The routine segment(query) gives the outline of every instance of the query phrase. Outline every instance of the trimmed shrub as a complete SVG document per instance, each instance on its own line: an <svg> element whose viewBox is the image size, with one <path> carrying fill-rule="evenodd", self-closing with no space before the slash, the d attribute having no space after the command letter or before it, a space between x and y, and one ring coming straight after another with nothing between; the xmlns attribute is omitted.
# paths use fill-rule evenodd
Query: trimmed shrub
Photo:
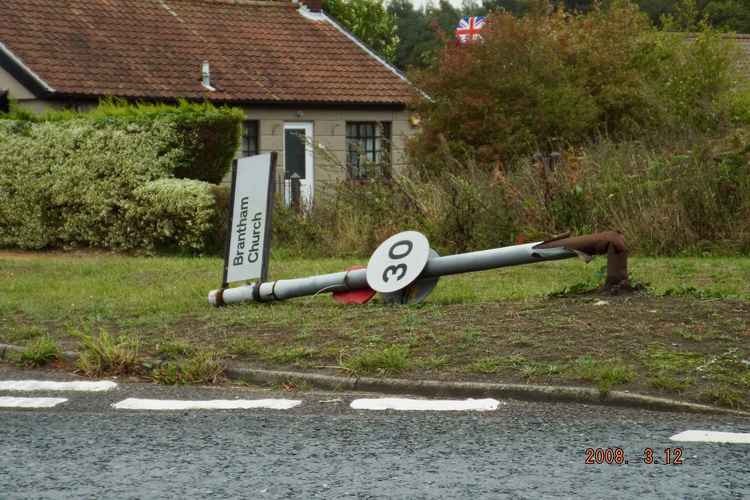
<svg viewBox="0 0 750 500"><path fill-rule="evenodd" d="M206 251L216 245L215 224L217 215L212 188L200 180L177 182L173 177L189 172L204 178L221 178L239 142L240 111L183 103L179 106L153 105L130 106L109 102L88 113L56 112L41 116L14 115L18 120L0 120L0 246L38 249L47 247L88 246L122 249L176 248L181 250ZM199 171L197 164L206 160L209 167ZM205 159L217 155L212 164Z"/></svg>
<svg viewBox="0 0 750 500"><path fill-rule="evenodd" d="M94 127L117 127L140 126L151 128L154 123L168 123L174 132L169 142L164 143L164 150L179 151L173 173L175 177L195 179L218 184L229 170L239 143L241 131L240 127L245 115L240 109L214 106L210 103L190 103L182 100L176 105L143 103L131 104L119 99L106 99L95 108L83 113L66 110L55 110L39 115L35 115L15 106L5 118L22 123L66 122L82 120Z"/></svg>
<svg viewBox="0 0 750 500"><path fill-rule="evenodd" d="M171 123L155 120L148 124L111 125L94 127L83 120L59 122L31 123L27 125L7 124L0 128L0 245L27 248L38 248L74 245L109 247L125 246L116 230L134 190L148 181L172 175L181 151L165 149L164 145L174 141L176 133Z"/></svg>
<svg viewBox="0 0 750 500"><path fill-rule="evenodd" d="M134 201L128 208L126 214L126 227L119 232L123 237L122 246L128 245L137 248L152 250L166 249L193 252L205 251L208 246L215 246L213 239L217 218L216 203L211 184L196 180L167 178L148 182L134 190Z"/></svg>
<svg viewBox="0 0 750 500"><path fill-rule="evenodd" d="M245 115L239 110L228 113L215 108L203 113L178 117L177 128L181 141L180 149L185 152L174 173L176 177L200 180L214 184L219 184L229 170L240 140L240 124Z"/></svg>
<svg viewBox="0 0 750 500"><path fill-rule="evenodd" d="M97 109L89 113L89 118L98 123L107 123L113 121L125 121L131 123L147 123L155 121L169 121L175 130L174 142L165 146L182 152L174 170L174 177L200 180L215 184L220 183L230 168L240 140L240 128L244 115L241 110L227 107L216 107L210 103L189 103L181 100L177 106L162 104L144 104L130 105L118 100L108 100L100 104Z"/></svg>

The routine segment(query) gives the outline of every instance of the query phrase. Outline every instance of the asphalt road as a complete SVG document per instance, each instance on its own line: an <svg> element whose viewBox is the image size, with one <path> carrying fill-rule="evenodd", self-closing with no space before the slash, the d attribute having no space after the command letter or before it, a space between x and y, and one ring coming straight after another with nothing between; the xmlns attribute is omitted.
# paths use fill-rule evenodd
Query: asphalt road
<svg viewBox="0 0 750 500"><path fill-rule="evenodd" d="M750 432L750 419L677 414L579 405L503 402L496 411L479 413L379 412L349 409L349 402L359 394L290 393L275 394L248 388L175 388L136 384L123 385L108 393L64 394L70 401L52 409L0 411L0 498L546 498L750 498L750 445L674 443L668 437L688 429ZM127 397L198 399L277 397L301 399L303 403L292 410L247 410L155 412L114 410L110 405ZM622 448L627 464L585 464L588 448ZM664 464L664 449L682 447L682 465ZM655 464L641 463L646 447L655 450ZM15 376L0 369L0 380ZM62 396L35 392L34 396Z"/></svg>

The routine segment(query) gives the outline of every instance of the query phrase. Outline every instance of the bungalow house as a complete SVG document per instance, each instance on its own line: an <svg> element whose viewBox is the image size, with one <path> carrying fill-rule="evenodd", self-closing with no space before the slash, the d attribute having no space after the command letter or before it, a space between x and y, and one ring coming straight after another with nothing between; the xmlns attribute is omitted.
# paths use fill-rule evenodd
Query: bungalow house
<svg viewBox="0 0 750 500"><path fill-rule="evenodd" d="M365 175L365 161L386 161L396 169L403 160L404 139L414 132L406 106L416 91L403 75L321 10L321 0L192 0L5 0L0 8L0 94L4 90L22 106L37 111L52 108L86 109L105 96L148 101L203 100L242 107L246 113L239 156L275 151L279 153L279 173L287 178L296 173L302 178L302 194L309 200L320 184L346 175L355 179Z"/></svg>

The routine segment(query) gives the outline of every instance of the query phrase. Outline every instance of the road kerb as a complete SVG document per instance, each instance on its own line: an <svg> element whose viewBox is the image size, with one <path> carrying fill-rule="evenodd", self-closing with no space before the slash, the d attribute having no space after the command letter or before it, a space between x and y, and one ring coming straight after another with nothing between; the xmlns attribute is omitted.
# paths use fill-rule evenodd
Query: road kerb
<svg viewBox="0 0 750 500"><path fill-rule="evenodd" d="M462 382L363 377L346 377L315 373L259 369L235 366L225 369L225 375L229 380L246 382L258 385L276 385L295 381L305 383L316 388L337 391L353 391L376 392L387 394L406 394L418 396L463 397L490 397L498 399L545 402L562 402L638 408L650 410L731 415L750 417L749 412L621 391L611 391L604 393L595 388L564 386L533 385L478 382ZM0 360L6 358L9 352L24 352L22 347L0 343ZM75 361L79 356L77 352L66 351L62 356L69 361ZM157 366L159 360L143 360Z"/></svg>
<svg viewBox="0 0 750 500"><path fill-rule="evenodd" d="M583 403L609 406L630 407L662 411L723 414L750 417L750 412L730 409L620 391L613 391L603 394L595 388L471 382L459 382L361 377L346 377L300 372L256 369L243 367L234 367L226 369L226 375L228 379L263 385L276 385L293 381L305 383L320 389L374 392L390 394L406 394L420 396L460 397L508 399L527 401Z"/></svg>

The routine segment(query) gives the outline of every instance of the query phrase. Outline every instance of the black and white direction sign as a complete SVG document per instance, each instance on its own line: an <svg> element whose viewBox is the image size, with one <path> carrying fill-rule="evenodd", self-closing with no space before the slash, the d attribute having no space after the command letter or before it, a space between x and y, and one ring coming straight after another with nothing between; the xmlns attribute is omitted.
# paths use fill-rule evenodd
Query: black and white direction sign
<svg viewBox="0 0 750 500"><path fill-rule="evenodd" d="M406 231L390 237L379 246L372 255L367 266L366 276L368 285L377 292L386 293L394 292L402 289L409 285L417 279L424 269L430 255L430 247L426 236L416 231Z"/></svg>
<svg viewBox="0 0 750 500"><path fill-rule="evenodd" d="M268 254L270 247L270 237L273 184L276 158L275 153L239 158L233 170L232 185L231 212L227 239L228 243L225 256L224 287L231 282L258 279L267 279Z"/></svg>

